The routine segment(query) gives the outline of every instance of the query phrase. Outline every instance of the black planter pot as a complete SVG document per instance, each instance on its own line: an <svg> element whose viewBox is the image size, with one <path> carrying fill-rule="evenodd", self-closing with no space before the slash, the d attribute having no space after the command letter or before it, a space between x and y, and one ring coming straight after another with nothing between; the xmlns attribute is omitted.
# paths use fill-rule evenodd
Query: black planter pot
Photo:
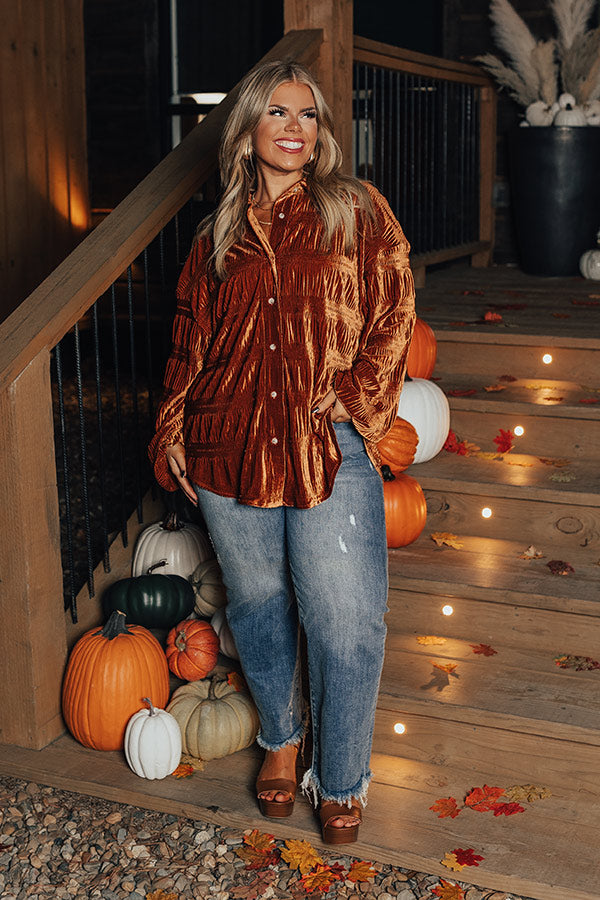
<svg viewBox="0 0 600 900"><path fill-rule="evenodd" d="M566 276L579 274L579 260L582 253L596 245L596 234L600 225L600 127L548 127L519 127L510 134L510 154L511 198L521 265L526 273L545 276Z"/></svg>

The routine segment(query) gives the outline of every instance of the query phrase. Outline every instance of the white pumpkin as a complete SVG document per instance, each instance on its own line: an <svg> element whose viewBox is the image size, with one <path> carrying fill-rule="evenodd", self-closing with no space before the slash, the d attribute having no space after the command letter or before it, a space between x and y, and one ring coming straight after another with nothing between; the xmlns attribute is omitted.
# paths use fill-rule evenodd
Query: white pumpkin
<svg viewBox="0 0 600 900"><path fill-rule="evenodd" d="M198 564L189 579L195 594L195 613L200 617L211 617L215 612L226 604L227 599L226 590L222 580L221 570L218 561L214 556Z"/></svg>
<svg viewBox="0 0 600 900"><path fill-rule="evenodd" d="M399 402L398 415L411 423L417 432L419 439L413 463L416 464L430 460L440 452L448 435L450 424L450 412L448 400L443 391L432 381L419 378L414 378L404 384Z"/></svg>
<svg viewBox="0 0 600 900"><path fill-rule="evenodd" d="M220 650L225 655L232 659L239 660L239 656L234 639L227 621L225 608L223 607L215 612L211 619L211 625L217 634L219 641Z"/></svg>
<svg viewBox="0 0 600 900"><path fill-rule="evenodd" d="M575 99L571 94L562 94L559 98L559 109L554 117L553 124L556 126L578 127L587 126L588 120L582 107L577 106Z"/></svg>
<svg viewBox="0 0 600 900"><path fill-rule="evenodd" d="M164 778L173 772L180 763L182 748L181 732L178 723L166 710L156 709L148 698L143 698L150 708L140 710L130 718L125 731L124 746L126 759L133 772L139 776L151 780Z"/></svg>
<svg viewBox="0 0 600 900"><path fill-rule="evenodd" d="M555 114L558 109L558 105L550 105L541 100L529 104L525 112L526 121L532 126L550 126L553 122Z"/></svg>
<svg viewBox="0 0 600 900"><path fill-rule="evenodd" d="M175 690L167 709L178 721L182 737L183 753L205 760L221 758L249 746L258 734L259 722L257 710L247 691L238 691L235 686L217 676L183 685Z"/></svg>
<svg viewBox="0 0 600 900"><path fill-rule="evenodd" d="M166 563L160 570L161 574L176 574L186 578L190 577L199 564L215 554L207 534L197 525L181 521L173 511L160 522L154 523L141 532L136 543L132 564L132 577L146 574L151 567L165 559Z"/></svg>
<svg viewBox="0 0 600 900"><path fill-rule="evenodd" d="M571 108L577 105L576 98L571 93L563 92L558 98L558 104L559 108L564 109Z"/></svg>
<svg viewBox="0 0 600 900"><path fill-rule="evenodd" d="M600 100L593 100L583 105L583 111L586 116L588 125L596 126L600 125Z"/></svg>
<svg viewBox="0 0 600 900"><path fill-rule="evenodd" d="M600 280L600 249L593 249L585 252L581 257L579 265L581 273L585 279ZM598 243L600 248L600 231L598 234Z"/></svg>

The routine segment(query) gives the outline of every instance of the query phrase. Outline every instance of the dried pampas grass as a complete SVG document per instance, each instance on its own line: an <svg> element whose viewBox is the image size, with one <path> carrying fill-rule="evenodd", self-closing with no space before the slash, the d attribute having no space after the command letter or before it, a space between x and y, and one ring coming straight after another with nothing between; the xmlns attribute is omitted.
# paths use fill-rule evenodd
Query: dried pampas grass
<svg viewBox="0 0 600 900"><path fill-rule="evenodd" d="M501 86L506 88L509 94L521 105L526 107L531 103L538 99L538 94L521 77L515 70L508 67L497 57L492 54L486 54L475 58L487 71L491 75L499 82Z"/></svg>
<svg viewBox="0 0 600 900"><path fill-rule="evenodd" d="M600 95L600 27L583 35L577 36L569 50L565 54L562 61L561 74L564 90L574 95L579 105L597 99Z"/></svg>
<svg viewBox="0 0 600 900"><path fill-rule="evenodd" d="M570 49L577 37L584 34L589 20L595 5L596 0L550 0L549 4L557 27L559 45L563 54Z"/></svg>
<svg viewBox="0 0 600 900"><path fill-rule="evenodd" d="M539 42L533 49L531 55L532 63L536 71L538 78L538 88L539 96L546 104L550 106L556 101L558 94L558 65L555 58L556 41L552 40L544 42Z"/></svg>

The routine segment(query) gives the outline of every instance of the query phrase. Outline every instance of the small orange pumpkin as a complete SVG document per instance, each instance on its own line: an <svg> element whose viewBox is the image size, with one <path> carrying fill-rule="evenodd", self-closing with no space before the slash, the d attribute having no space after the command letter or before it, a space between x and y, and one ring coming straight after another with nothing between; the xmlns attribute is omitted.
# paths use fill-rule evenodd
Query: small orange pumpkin
<svg viewBox="0 0 600 900"><path fill-rule="evenodd" d="M425 527L427 512L425 496L419 483L413 478L405 474L399 474L391 480L384 481L384 492L387 546L392 549L405 546L417 539Z"/></svg>
<svg viewBox="0 0 600 900"><path fill-rule="evenodd" d="M437 356L437 342L433 331L430 326L421 319L417 317L409 350L407 362L407 373L412 378L420 378L429 379L433 373Z"/></svg>
<svg viewBox="0 0 600 900"><path fill-rule="evenodd" d="M181 622L167 633L166 656L169 668L178 677L186 681L196 681L204 678L216 666L219 649L219 638L209 622L193 619L189 619Z"/></svg>
<svg viewBox="0 0 600 900"><path fill-rule="evenodd" d="M394 475L401 473L410 466L414 459L419 438L415 429L407 420L397 416L388 434L376 444L381 458L382 465L387 465Z"/></svg>
<svg viewBox="0 0 600 900"><path fill-rule="evenodd" d="M86 747L99 750L115 750L123 748L125 731L128 721L143 705L143 697L151 697L157 707L165 707L169 697L169 674L163 651L159 643L149 630L139 625L128 625L122 612L114 611L103 628L94 628L84 634L73 647L67 666L63 683L62 706L65 723L74 737Z"/></svg>

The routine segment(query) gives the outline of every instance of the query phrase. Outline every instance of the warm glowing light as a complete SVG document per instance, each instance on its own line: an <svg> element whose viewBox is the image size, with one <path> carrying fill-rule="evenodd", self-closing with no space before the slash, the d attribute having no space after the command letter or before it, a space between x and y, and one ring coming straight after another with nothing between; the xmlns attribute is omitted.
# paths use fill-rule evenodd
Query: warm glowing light
<svg viewBox="0 0 600 900"><path fill-rule="evenodd" d="M525 432L524 426L518 425L514 427L514 432L515 436L522 436Z"/></svg>
<svg viewBox="0 0 600 900"><path fill-rule="evenodd" d="M550 364L553 360L553 358L551 354L547 353L543 355L542 360L544 364Z"/></svg>
<svg viewBox="0 0 600 900"><path fill-rule="evenodd" d="M481 511L481 516L486 519L491 517L493 513L492 514L492 509L489 507L484 507Z"/></svg>
<svg viewBox="0 0 600 900"><path fill-rule="evenodd" d="M442 608L442 612L445 616L449 616L453 614L454 610L452 606L450 605L446 605Z"/></svg>
<svg viewBox="0 0 600 900"><path fill-rule="evenodd" d="M404 724L400 722L398 722L394 725L394 729L395 733L400 734L404 734L406 730L406 728Z"/></svg>

